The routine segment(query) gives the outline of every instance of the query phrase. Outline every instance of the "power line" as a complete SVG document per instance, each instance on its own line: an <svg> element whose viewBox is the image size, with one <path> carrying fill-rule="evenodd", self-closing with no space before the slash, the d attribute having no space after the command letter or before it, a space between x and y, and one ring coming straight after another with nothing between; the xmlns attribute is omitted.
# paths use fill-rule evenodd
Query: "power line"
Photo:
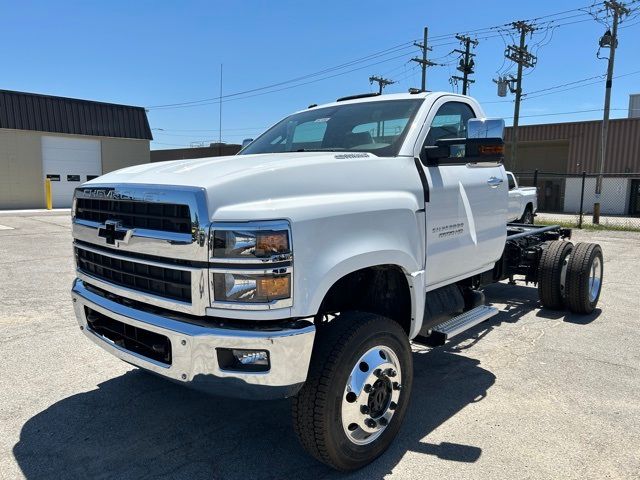
<svg viewBox="0 0 640 480"><path fill-rule="evenodd" d="M225 101L249 98L254 96L272 93L297 87L347 74L360 69L358 68L341 71L355 65L384 57L407 50L412 47L413 41L407 41L388 48L344 63L290 79L263 86L219 96ZM571 21L576 18L591 14L583 9L603 5L599 2L595 2L586 6L562 11L533 18L529 22L538 22L536 27L540 29L545 28L554 28L592 20L590 18ZM476 33L476 40L492 39L500 37L504 40L501 30L512 24L506 24L481 28L462 32L467 34ZM147 107L154 110L206 105L221 100L217 97L212 97L195 100L158 105ZM444 41L455 38L456 33L436 35L431 38L431 47L439 47L456 44L456 41ZM397 56L376 62L373 65L401 57ZM308 82L296 83L315 77L322 77ZM325 75L333 72L339 72L332 75ZM361 68L367 68L372 65L368 65Z"/></svg>
<svg viewBox="0 0 640 480"><path fill-rule="evenodd" d="M177 134L161 132L155 132L155 134L162 136L174 137L191 138L197 137L199 135L196 133L192 134L194 135L182 134ZM248 133L224 133L225 138L226 137L235 136L239 137L248 135ZM219 133L216 129L215 133ZM258 132L258 130L255 131ZM259 130L262 131L264 130Z"/></svg>
<svg viewBox="0 0 640 480"><path fill-rule="evenodd" d="M520 118L528 118L550 116L567 115L583 113L602 112L604 108L599 108L597 109L592 109L580 110L565 112L555 112L536 114L525 115L521 115ZM629 109L623 108L613 108L611 110L622 111L626 111ZM509 119L514 117L504 117L502 118Z"/></svg>
<svg viewBox="0 0 640 480"><path fill-rule="evenodd" d="M260 87L232 93L219 97L213 97L189 101L158 105L149 106L148 109L155 109L169 107L183 106L205 102L216 101L221 98L225 99L272 88L318 76L374 59L386 56L412 47L412 42L404 42L393 47L371 54L331 67L315 72L287 80Z"/></svg>
<svg viewBox="0 0 640 480"><path fill-rule="evenodd" d="M554 86L538 90L533 91L531 92L523 93L523 97L531 95L534 95L538 93L556 89L561 88L567 86L573 85L587 81L597 79L603 79L607 74L602 74L600 75L594 76L575 81L569 82Z"/></svg>
<svg viewBox="0 0 640 480"><path fill-rule="evenodd" d="M512 26L512 22L508 22L503 24L470 30L459 31L452 34L445 34L433 36L431 40L437 40L454 36L457 34L466 34L464 35L476 34L493 30ZM588 8L597 5L602 5L602 2L595 2L585 6L554 13L529 19L522 20L523 22L535 24L538 20L565 15L565 14L583 11L584 8ZM554 21L558 21L559 19L542 22L542 24ZM586 11L583 13L589 15ZM570 18L568 17L564 17L559 20L565 18Z"/></svg>
<svg viewBox="0 0 640 480"><path fill-rule="evenodd" d="M377 65L401 58L406 58L406 54L403 54L358 67L346 71L300 83L279 88L247 95L241 97L229 98L225 98L221 101L226 102L245 99L268 94L299 87L332 78L349 73L362 70ZM148 108L154 110L160 110L180 108L188 108L214 104L218 103L219 99L213 98L210 100L203 100L199 103L176 104L175 106Z"/></svg>
<svg viewBox="0 0 640 480"><path fill-rule="evenodd" d="M561 85L540 90L537 92L543 91L547 91L549 92L539 94L532 96L528 96L524 99L529 100L540 97L553 94L560 93L584 87L593 85L600 84L605 80L606 74L594 77L589 78L600 78L600 80L595 81L566 88L554 91L548 91L549 90L553 90L561 87L564 85ZM613 78L616 79L635 75L640 74L640 70L614 76ZM526 95L530 95L536 92L530 92ZM581 82L581 81L571 82L572 83L577 83ZM582 81L588 80L589 79L584 79ZM489 102L483 102L486 103L491 103Z"/></svg>
<svg viewBox="0 0 640 480"><path fill-rule="evenodd" d="M155 127L150 130L161 132L167 131L174 132L218 132L220 129L175 129L167 128ZM262 130L268 127L246 127L242 128L227 128L221 130L224 132L232 131L255 130Z"/></svg>

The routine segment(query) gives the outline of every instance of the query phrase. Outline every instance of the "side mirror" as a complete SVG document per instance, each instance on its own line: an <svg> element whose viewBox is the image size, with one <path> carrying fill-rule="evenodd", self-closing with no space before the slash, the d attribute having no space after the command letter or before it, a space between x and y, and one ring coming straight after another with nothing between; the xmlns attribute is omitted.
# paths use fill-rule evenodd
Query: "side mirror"
<svg viewBox="0 0 640 480"><path fill-rule="evenodd" d="M486 118L482 119L474 118L468 120L466 138L439 139L434 146L425 146L422 158L423 163L428 166L474 163L497 163L502 162L504 154L504 135L505 123L503 119L493 118Z"/></svg>
<svg viewBox="0 0 640 480"><path fill-rule="evenodd" d="M466 137L469 139L503 139L504 135L505 123L503 119L495 118L473 118L468 120L467 127L467 133Z"/></svg>
<svg viewBox="0 0 640 480"><path fill-rule="evenodd" d="M427 166L436 166L442 164L469 163L465 158L465 150L467 139L463 138L456 138L452 139L443 139L437 140L435 145L431 146L425 146L422 158L423 163Z"/></svg>
<svg viewBox="0 0 640 480"><path fill-rule="evenodd" d="M247 138L242 141L242 148L243 148L250 144L255 139L251 138Z"/></svg>
<svg viewBox="0 0 640 480"><path fill-rule="evenodd" d="M431 164L441 159L449 157L451 153L450 151L450 147L446 146L437 145L433 146L424 146L424 155L426 160Z"/></svg>

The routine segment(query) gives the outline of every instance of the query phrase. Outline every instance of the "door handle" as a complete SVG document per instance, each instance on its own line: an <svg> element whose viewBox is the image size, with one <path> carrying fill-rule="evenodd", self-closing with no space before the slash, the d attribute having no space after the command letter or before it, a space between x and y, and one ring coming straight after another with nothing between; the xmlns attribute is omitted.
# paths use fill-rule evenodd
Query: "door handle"
<svg viewBox="0 0 640 480"><path fill-rule="evenodd" d="M502 179L494 176L492 176L487 180L487 184L493 188L494 188L500 185L503 181Z"/></svg>

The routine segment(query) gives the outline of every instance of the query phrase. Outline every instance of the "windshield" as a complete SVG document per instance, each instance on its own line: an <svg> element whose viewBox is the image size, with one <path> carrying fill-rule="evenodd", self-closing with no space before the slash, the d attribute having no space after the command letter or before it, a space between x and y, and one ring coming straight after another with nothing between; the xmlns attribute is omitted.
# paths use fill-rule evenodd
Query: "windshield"
<svg viewBox="0 0 640 480"><path fill-rule="evenodd" d="M302 112L289 116L270 129L238 154L275 153L309 151L351 151L368 152L381 156L396 156L409 126L423 99L376 101L339 105Z"/></svg>

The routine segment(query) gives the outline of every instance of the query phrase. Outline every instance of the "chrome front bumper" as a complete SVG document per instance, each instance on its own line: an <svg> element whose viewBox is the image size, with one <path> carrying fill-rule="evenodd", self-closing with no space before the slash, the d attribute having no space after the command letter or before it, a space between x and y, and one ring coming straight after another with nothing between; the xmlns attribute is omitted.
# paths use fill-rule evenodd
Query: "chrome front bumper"
<svg viewBox="0 0 640 480"><path fill-rule="evenodd" d="M177 382L218 395L256 399L284 398L296 394L306 379L315 335L315 327L311 325L273 330L225 328L207 325L204 321L197 323L188 323L130 307L108 299L87 289L83 281L77 278L73 284L72 295L76 317L82 330L89 339L121 360ZM92 330L87 322L85 306L117 321L166 336L171 344L172 362L168 365L125 349ZM241 372L224 370L219 367L216 348L268 350L270 360L270 370L265 372Z"/></svg>

